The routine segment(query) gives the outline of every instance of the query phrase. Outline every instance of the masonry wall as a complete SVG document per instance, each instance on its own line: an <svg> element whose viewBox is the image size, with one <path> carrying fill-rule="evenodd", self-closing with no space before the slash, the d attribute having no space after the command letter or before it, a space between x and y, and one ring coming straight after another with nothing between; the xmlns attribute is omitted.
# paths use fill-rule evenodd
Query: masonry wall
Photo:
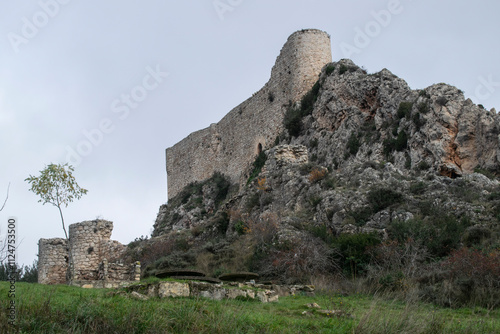
<svg viewBox="0 0 500 334"><path fill-rule="evenodd" d="M39 250L38 251L39 256L38 259L38 283L45 284L62 284L66 283L66 276L68 265L68 248L66 239L58 238L51 239L40 239L38 243Z"/></svg>
<svg viewBox="0 0 500 334"><path fill-rule="evenodd" d="M92 220L70 225L69 230L70 246L72 253L74 268L74 274L73 278L76 280L97 280L99 266L103 259L107 259L116 258L126 247L117 242L112 242L110 239L113 227L113 222L104 220Z"/></svg>
<svg viewBox="0 0 500 334"><path fill-rule="evenodd" d="M59 238L39 240L39 254L38 267L39 275L38 282L42 284L63 284L68 283L66 275L68 270L69 250L73 259L72 278L73 282L85 282L101 280L112 281L127 281L137 279L137 266L140 274L140 264L123 264L121 259L127 247L120 243L110 239L113 227L113 222L104 220L93 220L69 225L69 243L64 239Z"/></svg>
<svg viewBox="0 0 500 334"><path fill-rule="evenodd" d="M332 61L330 38L328 34L322 31L310 29L296 32L290 36L281 51L271 72L271 78L261 90L232 110L218 123L207 128L193 133L178 143L166 150L166 165L168 180L168 198L172 197L179 193L182 188L193 181L200 181L210 177L215 171L223 173L230 177L232 182L243 182L244 177L242 173L254 160L260 149L269 148L274 142L276 137L283 129L283 118L290 101L297 102L314 85L323 66Z"/></svg>

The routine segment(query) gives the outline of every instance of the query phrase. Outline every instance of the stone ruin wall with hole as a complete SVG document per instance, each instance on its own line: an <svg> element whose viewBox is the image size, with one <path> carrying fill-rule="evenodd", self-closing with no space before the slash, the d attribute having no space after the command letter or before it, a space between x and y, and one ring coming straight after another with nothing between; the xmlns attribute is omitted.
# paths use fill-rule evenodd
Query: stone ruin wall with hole
<svg viewBox="0 0 500 334"><path fill-rule="evenodd" d="M242 171L250 166L259 152L273 146L276 137L283 131L283 119L290 102L296 102L312 88L324 66L332 61L330 38L328 34L319 30L309 29L296 32L290 36L281 51L272 70L270 79L261 90L232 110L219 122L205 129L193 133L172 147L166 149L166 165L168 180L168 197L172 198L191 182L207 179L215 172L220 172L228 176L234 184L244 182Z"/></svg>
<svg viewBox="0 0 500 334"><path fill-rule="evenodd" d="M64 284L66 281L66 275L68 264L68 259L67 240L62 238L55 238L51 239L40 239L38 243L39 248L38 255L38 283L45 284Z"/></svg>
<svg viewBox="0 0 500 334"><path fill-rule="evenodd" d="M42 284L64 284L68 283L79 285L100 281L113 282L132 281L137 279L137 264L125 264L120 261L127 247L116 241L110 239L113 227L113 222L104 220L94 220L69 225L69 248L65 239L57 238L39 240L39 254L38 267L39 275L38 282ZM67 282L66 275L68 269L69 249L73 259L73 269L72 282Z"/></svg>

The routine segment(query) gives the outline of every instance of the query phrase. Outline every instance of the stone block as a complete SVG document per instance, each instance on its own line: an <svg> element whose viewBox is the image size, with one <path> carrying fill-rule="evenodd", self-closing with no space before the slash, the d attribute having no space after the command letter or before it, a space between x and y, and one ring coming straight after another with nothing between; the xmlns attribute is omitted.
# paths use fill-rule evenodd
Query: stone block
<svg viewBox="0 0 500 334"><path fill-rule="evenodd" d="M171 297L189 297L190 295L189 283L172 282L160 282L158 288L158 295L160 298Z"/></svg>

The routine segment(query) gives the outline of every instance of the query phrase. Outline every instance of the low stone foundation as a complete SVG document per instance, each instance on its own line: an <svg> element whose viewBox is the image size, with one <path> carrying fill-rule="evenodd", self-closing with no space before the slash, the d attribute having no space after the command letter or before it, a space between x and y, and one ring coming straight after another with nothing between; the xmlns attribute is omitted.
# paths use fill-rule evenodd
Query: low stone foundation
<svg viewBox="0 0 500 334"><path fill-rule="evenodd" d="M314 287L298 285L290 286L269 285L250 283L241 283L215 284L196 281L183 282L181 281L163 281L155 283L148 283L133 285L128 287L128 291L139 293L148 297L170 298L185 297L202 297L214 300L233 299L243 299L258 300L265 303L278 301L279 296L285 296L294 295L297 293L302 293L312 296L314 295Z"/></svg>

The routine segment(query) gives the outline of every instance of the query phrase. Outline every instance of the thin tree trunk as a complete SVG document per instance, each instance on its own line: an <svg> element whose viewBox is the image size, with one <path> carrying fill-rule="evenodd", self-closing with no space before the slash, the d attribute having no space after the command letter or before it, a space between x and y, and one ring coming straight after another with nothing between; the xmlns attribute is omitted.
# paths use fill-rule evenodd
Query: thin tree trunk
<svg viewBox="0 0 500 334"><path fill-rule="evenodd" d="M70 245L70 241L65 226L63 214L61 209L60 206L59 201L57 207L59 211L62 223L63 230L67 241L68 253L68 266L67 279L69 284L73 279L74 275L74 273L73 262L71 249Z"/></svg>

